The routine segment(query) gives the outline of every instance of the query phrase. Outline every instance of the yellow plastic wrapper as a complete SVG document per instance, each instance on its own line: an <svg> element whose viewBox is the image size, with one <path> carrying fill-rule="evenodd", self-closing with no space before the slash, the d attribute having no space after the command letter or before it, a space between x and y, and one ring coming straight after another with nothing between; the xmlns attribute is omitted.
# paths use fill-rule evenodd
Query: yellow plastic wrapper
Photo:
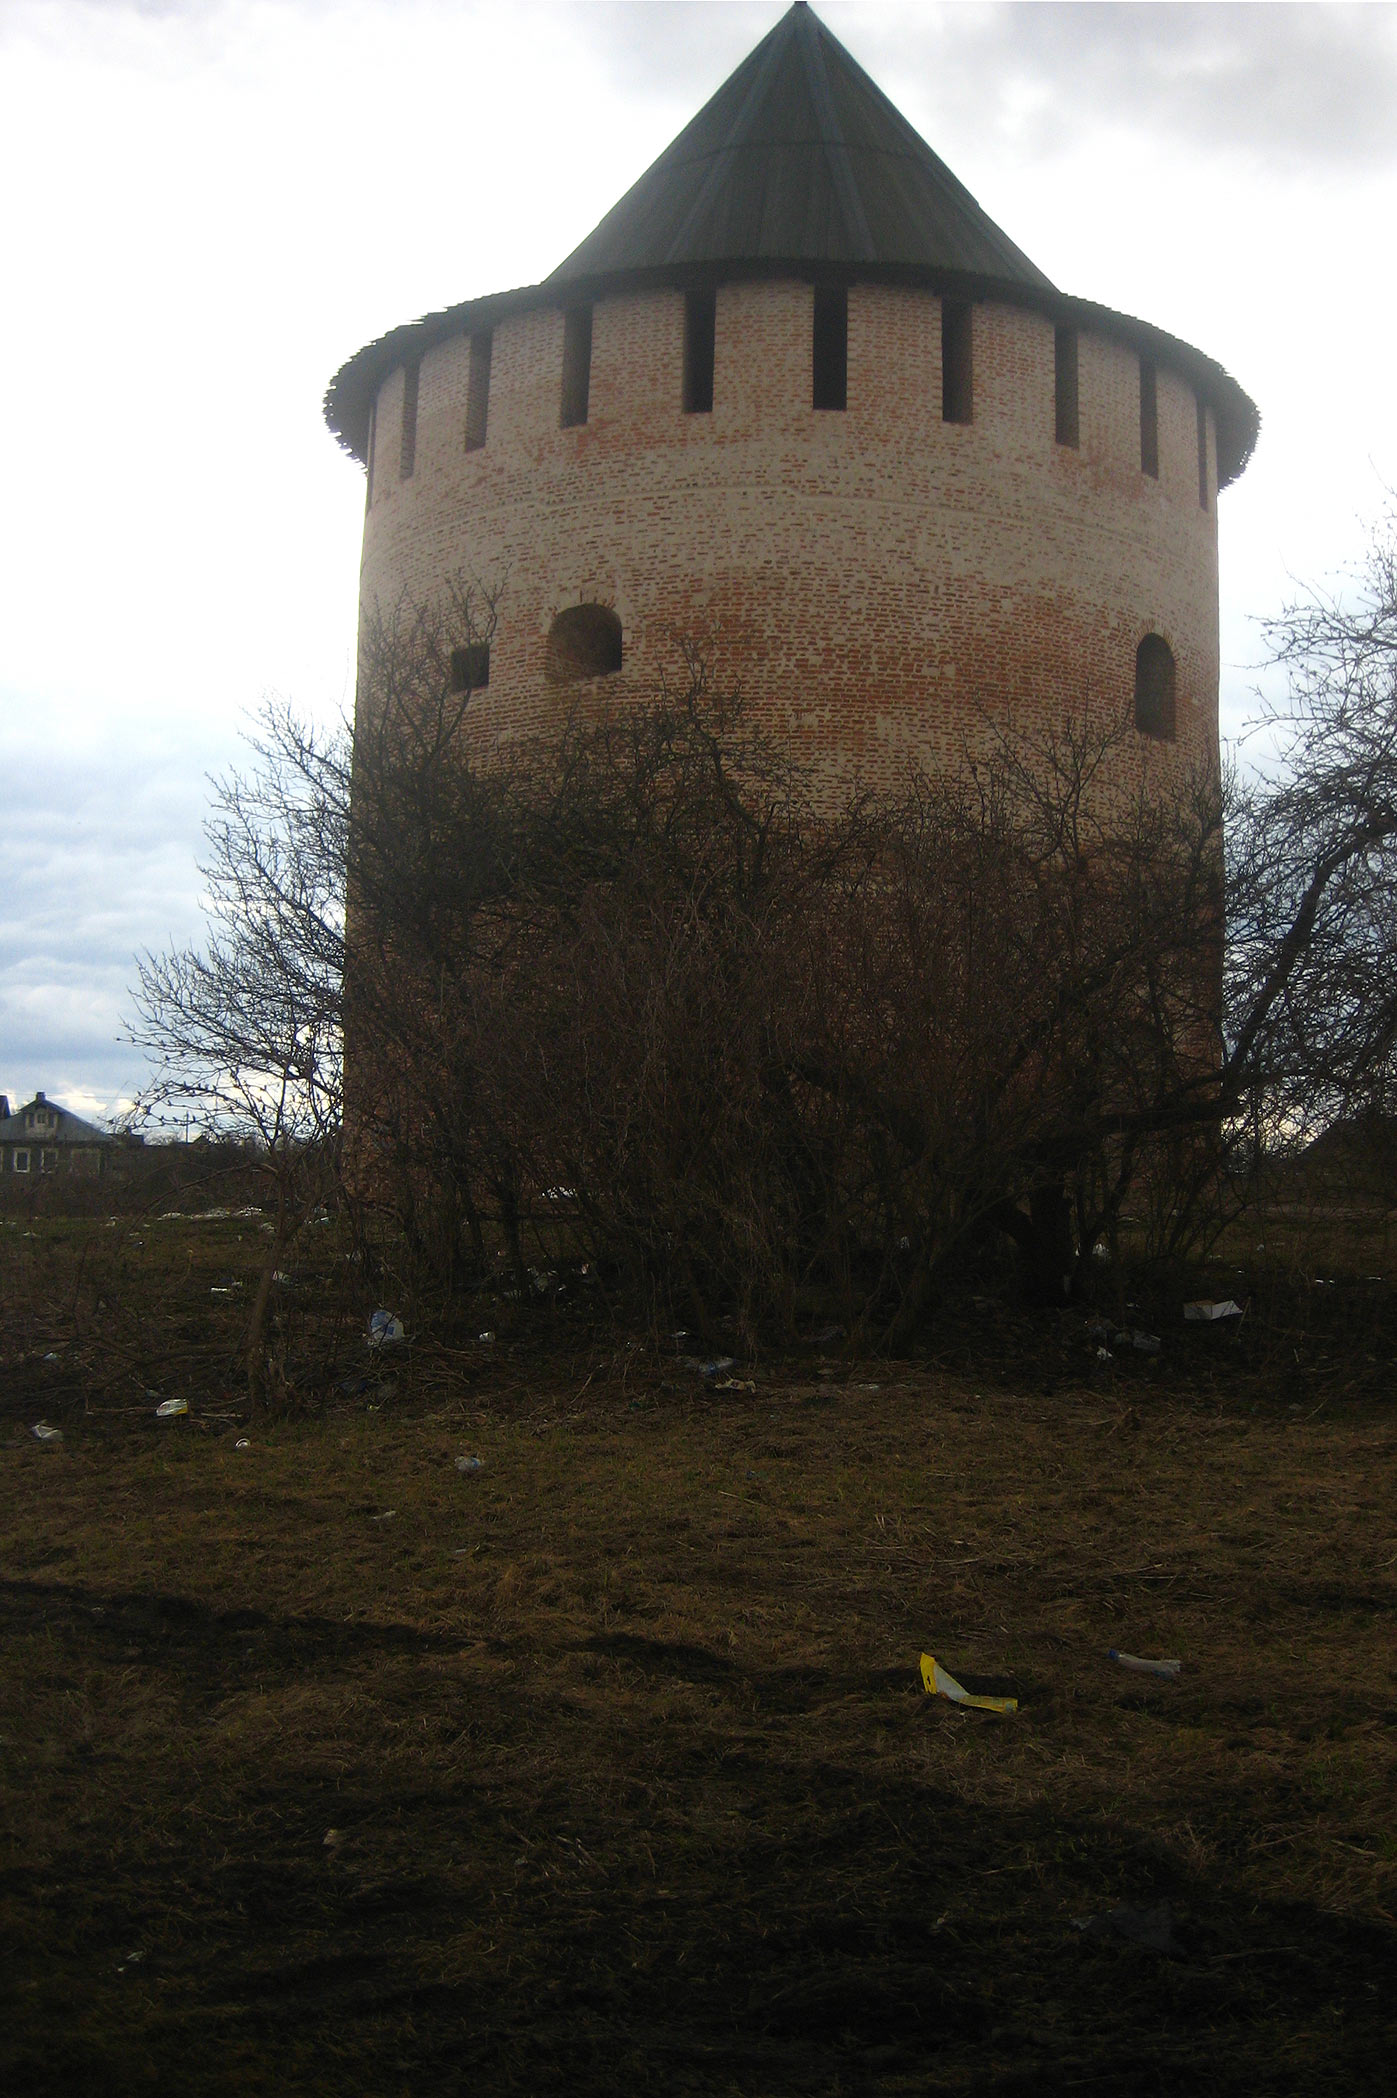
<svg viewBox="0 0 1397 2098"><path fill-rule="evenodd" d="M984 1696L970 1693L929 1654L923 1653L920 1658L921 1677L928 1694L941 1695L958 1704L1003 1714L1018 1711L1018 1700L1011 1697Z"/></svg>

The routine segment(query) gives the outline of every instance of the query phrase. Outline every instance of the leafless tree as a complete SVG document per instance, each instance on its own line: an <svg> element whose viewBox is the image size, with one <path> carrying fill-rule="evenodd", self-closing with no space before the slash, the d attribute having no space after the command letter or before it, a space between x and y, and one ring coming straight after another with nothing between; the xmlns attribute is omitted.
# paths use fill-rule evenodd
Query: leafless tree
<svg viewBox="0 0 1397 2098"><path fill-rule="evenodd" d="M334 1193L339 1173L343 1072L342 996L349 745L343 733L322 737L281 707L271 706L250 739L253 764L213 782L214 804L204 827L209 853L203 865L209 933L204 946L139 958L130 1039L152 1056L155 1074L137 1104L143 1117L193 1119L207 1134L244 1140L269 1187L274 1221L249 1316L245 1354L250 1397L255 1405L266 1395L268 1309L275 1276L308 1217Z"/></svg>
<svg viewBox="0 0 1397 2098"><path fill-rule="evenodd" d="M401 603L365 624L355 733L316 739L283 713L267 717L252 776L222 782L210 833L213 934L207 949L142 965L140 1039L165 1060L155 1097L256 1132L279 1184L279 1248L349 1153L349 1182L394 1217L419 1272L450 1292L507 1262L522 1294L539 1268L584 1258L631 1313L707 1330L730 1318L750 1334L790 1332L819 1305L893 1345L911 1338L995 1239L1016 1246L1032 1292L1055 1301L1081 1288L1093 1245L1142 1190L1175 1251L1199 1228L1240 1129L1305 1129L1392 1098L1397 1027L1397 612L1392 533L1380 537L1357 597L1298 606L1272 632L1292 682L1272 770L1243 784L1144 747L1129 725L989 736L959 770L833 807L688 649L650 700L565 720L519 753L473 755L471 669L493 630L499 593L463 583L430 608ZM249 1337L249 1364L263 1341L265 1289Z"/></svg>
<svg viewBox="0 0 1397 2098"><path fill-rule="evenodd" d="M1242 795L1233 837L1228 896L1230 1037L1224 1075L1225 1102L1294 1139L1368 1108L1390 1117L1397 1093L1397 512L1378 529L1364 565L1340 596L1312 595L1293 604L1267 628L1274 658L1288 673L1288 695L1264 719L1279 752Z"/></svg>

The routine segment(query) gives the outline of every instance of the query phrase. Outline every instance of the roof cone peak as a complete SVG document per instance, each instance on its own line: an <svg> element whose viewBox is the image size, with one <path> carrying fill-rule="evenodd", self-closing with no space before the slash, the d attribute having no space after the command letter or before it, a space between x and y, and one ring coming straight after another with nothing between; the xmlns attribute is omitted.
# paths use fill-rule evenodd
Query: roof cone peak
<svg viewBox="0 0 1397 2098"><path fill-rule="evenodd" d="M389 371L454 335L492 329L515 313L626 294L644 288L781 277L905 285L973 300L1004 301L1042 314L1059 326L1093 329L1182 374L1217 415L1218 486L1237 477L1250 455L1259 428L1255 405L1215 361L1147 323L1062 294L993 221L804 0L794 3L596 228L542 283L467 301L392 330L357 353L337 374L325 398L330 426L362 463L368 459L374 399Z"/></svg>
<svg viewBox="0 0 1397 2098"><path fill-rule="evenodd" d="M995 224L804 0L795 2L650 168L554 272L552 282L634 270L773 266L939 270L1051 290L1049 281Z"/></svg>

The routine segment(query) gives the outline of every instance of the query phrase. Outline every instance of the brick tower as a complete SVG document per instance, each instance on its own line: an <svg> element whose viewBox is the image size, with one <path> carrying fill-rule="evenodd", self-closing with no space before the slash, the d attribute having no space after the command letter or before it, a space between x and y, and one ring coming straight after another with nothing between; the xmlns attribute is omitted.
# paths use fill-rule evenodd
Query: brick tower
<svg viewBox="0 0 1397 2098"><path fill-rule="evenodd" d="M398 328L352 357L328 389L326 417L368 475L361 605L431 598L462 573L500 593L490 646L460 652L469 732L480 755L560 719L576 702L651 691L679 636L702 643L724 682L740 685L757 720L833 782L893 783L911 765L949 763L988 715L1046 728L1069 716L1133 720L1139 744L1205 760L1217 745L1217 493L1243 470L1258 433L1255 406L1216 362L1154 326L1060 292L996 226L816 16L799 0L600 224L542 284L474 300Z"/></svg>

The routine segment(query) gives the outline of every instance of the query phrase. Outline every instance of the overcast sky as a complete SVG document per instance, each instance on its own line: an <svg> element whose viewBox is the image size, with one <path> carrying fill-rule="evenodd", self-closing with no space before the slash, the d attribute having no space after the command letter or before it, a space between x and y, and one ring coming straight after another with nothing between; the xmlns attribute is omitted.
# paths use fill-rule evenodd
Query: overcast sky
<svg viewBox="0 0 1397 2098"><path fill-rule="evenodd" d="M364 479L324 429L319 399L343 359L389 326L473 295L537 281L575 245L785 9L741 0L570 0L0 0L3 496L0 506L0 1090L27 1099L37 1087L87 1113L116 1108L145 1078L141 1058L118 1041L136 950L199 937L198 850L208 773L239 762L239 723L270 692L326 718L349 702ZM1390 246L1397 206L1397 9L1383 5L1054 5L824 5L817 10L1012 238L1064 289L1154 321L1219 358L1260 404L1264 429L1253 467L1221 501L1224 731L1247 718L1261 644L1254 621L1356 559L1397 478L1396 304Z"/></svg>

